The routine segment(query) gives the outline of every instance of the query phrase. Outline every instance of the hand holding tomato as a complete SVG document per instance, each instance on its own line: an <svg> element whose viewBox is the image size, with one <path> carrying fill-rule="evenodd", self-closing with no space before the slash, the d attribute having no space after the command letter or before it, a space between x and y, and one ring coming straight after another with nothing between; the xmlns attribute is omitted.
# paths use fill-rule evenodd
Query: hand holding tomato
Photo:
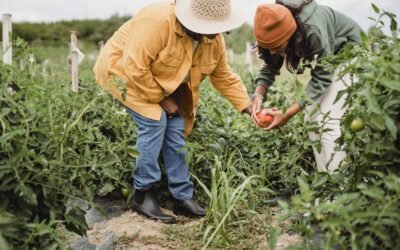
<svg viewBox="0 0 400 250"><path fill-rule="evenodd" d="M263 109L256 115L259 122L259 125L264 128L266 128L271 124L273 123L274 119L275 118L271 115L267 114L267 109Z"/></svg>
<svg viewBox="0 0 400 250"><path fill-rule="evenodd" d="M273 129L279 128L285 124L286 124L287 120L284 115L282 111L275 108L271 109L265 109L264 113L266 117L267 116L272 116L272 122L267 127L263 127L263 130L269 131Z"/></svg>

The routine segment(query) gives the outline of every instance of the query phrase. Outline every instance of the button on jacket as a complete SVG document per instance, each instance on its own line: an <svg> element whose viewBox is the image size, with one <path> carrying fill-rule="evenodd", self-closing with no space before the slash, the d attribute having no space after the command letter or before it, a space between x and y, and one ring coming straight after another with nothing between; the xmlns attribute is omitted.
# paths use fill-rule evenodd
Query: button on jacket
<svg viewBox="0 0 400 250"><path fill-rule="evenodd" d="M94 71L97 82L104 88L110 91L112 95L130 109L149 119L160 120L162 112L159 102L168 95L176 91L185 119L185 133L187 137L192 128L199 98L199 88L201 81L208 75L214 87L226 97L240 113L249 105L249 99L246 88L238 75L233 72L228 64L223 35L219 34L215 39L202 38L194 54L193 53L193 40L183 30L181 25L176 18L173 4L168 1L147 6L140 11L131 19L121 26L104 46L94 67ZM181 84L189 71L190 77L189 83Z"/></svg>

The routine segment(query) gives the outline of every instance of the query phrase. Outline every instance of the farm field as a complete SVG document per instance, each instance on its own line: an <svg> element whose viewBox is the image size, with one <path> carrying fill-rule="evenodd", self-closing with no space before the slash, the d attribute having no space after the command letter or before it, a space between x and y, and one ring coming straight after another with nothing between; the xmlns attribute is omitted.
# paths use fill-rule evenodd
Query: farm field
<svg viewBox="0 0 400 250"><path fill-rule="evenodd" d="M131 210L132 189L131 176L138 153L135 148L137 128L122 106L98 86L94 79L92 68L98 53L97 44L83 40L79 47L86 56L79 66L79 93L72 92L67 57L70 51L67 45L29 44L20 39L15 39L13 66L0 64L0 249L69 249L83 243L88 247L105 246L118 249L397 249L400 245L400 56L400 44L395 20L389 18L386 25L393 29L389 36L380 32L379 25L365 36L361 45L354 49L344 49L342 53L323 62L328 67L336 67L351 58L356 58L344 68L344 73L356 74L358 79L347 91L349 108L342 122L342 136L339 140L347 155L339 171L330 175L317 172L311 146L319 143L308 139L307 132L316 130L315 125L305 122L303 115L296 116L285 126L273 132L264 132L254 127L249 117L238 114L207 80L201 85L201 97L194 130L188 140L187 159L195 186L195 199L208 208L205 219L194 220L178 217L178 225L166 225L145 219ZM265 106L287 108L294 98L302 96L308 74L293 76L283 71L266 99ZM249 94L255 89L253 82L258 65L254 65L254 72L249 72L244 55L237 52L230 64L246 84ZM165 181L156 188L159 202L167 211L171 209L170 195L167 191ZM385 15L376 7L377 14Z"/></svg>

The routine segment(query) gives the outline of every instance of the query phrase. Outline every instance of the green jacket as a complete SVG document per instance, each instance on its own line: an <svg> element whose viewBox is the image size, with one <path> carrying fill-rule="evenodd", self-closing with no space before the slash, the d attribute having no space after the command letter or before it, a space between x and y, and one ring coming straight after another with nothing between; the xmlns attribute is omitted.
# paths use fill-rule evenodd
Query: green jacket
<svg viewBox="0 0 400 250"><path fill-rule="evenodd" d="M304 59L313 60L315 55L321 58L331 54L335 54L348 42L359 43L361 39L361 35L362 29L355 21L345 15L326 6L318 5L315 0L304 6L299 16L304 25L306 36L308 43L308 56ZM311 79L307 85L306 90L308 97L314 100L318 99L332 83L332 72L326 70L322 67L317 65L311 72ZM277 63L272 65L264 64L256 78L256 85L260 85L268 87L274 83L275 77L279 72L283 64L283 59L278 57ZM299 103L303 108L306 101L300 101Z"/></svg>

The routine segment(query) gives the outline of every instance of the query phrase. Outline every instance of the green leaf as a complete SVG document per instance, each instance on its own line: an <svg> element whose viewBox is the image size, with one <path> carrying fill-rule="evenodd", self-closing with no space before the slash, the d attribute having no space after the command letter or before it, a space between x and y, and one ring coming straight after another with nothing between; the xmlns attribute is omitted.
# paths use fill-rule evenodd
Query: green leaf
<svg viewBox="0 0 400 250"><path fill-rule="evenodd" d="M395 121L387 115L384 116L385 122L385 124L391 135L393 139L396 139L397 135L397 127Z"/></svg>
<svg viewBox="0 0 400 250"><path fill-rule="evenodd" d="M13 223L14 223L15 218L14 215L11 214L3 211L0 211L0 226L4 226L9 225Z"/></svg>
<svg viewBox="0 0 400 250"><path fill-rule="evenodd" d="M400 192L400 177L393 175L389 175L385 180L385 184L389 190L395 191L399 196Z"/></svg>
<svg viewBox="0 0 400 250"><path fill-rule="evenodd" d="M116 181L119 181L120 177L119 179L119 174L118 169L113 169L108 166L109 167L105 166L107 167L103 167L102 170L103 174L108 177Z"/></svg>
<svg viewBox="0 0 400 250"><path fill-rule="evenodd" d="M119 162L120 161L119 158L112 154L111 154L106 157L101 159L98 163L98 165L105 167L106 166L113 166L114 164Z"/></svg>
<svg viewBox="0 0 400 250"><path fill-rule="evenodd" d="M298 182L300 189L301 193L306 193L310 191L308 184L300 177L297 177Z"/></svg>
<svg viewBox="0 0 400 250"><path fill-rule="evenodd" d="M375 13L380 14L381 10L380 12L380 8L379 8L373 3L371 3L372 7L375 12Z"/></svg>
<svg viewBox="0 0 400 250"><path fill-rule="evenodd" d="M384 131L385 129L385 118L383 116L379 115L378 117L378 115L374 117L375 118L370 120L370 124L377 129L381 131Z"/></svg>
<svg viewBox="0 0 400 250"><path fill-rule="evenodd" d="M0 232L0 249L5 250L10 250L11 248L10 249L9 245L5 239Z"/></svg>
<svg viewBox="0 0 400 250"><path fill-rule="evenodd" d="M377 97L377 96L372 93L369 89L366 89L366 95L367 103L366 101L369 110L370 110L376 114L381 115L382 113L382 111L378 102Z"/></svg>
<svg viewBox="0 0 400 250"><path fill-rule="evenodd" d="M394 16L391 16L390 30L393 32L397 32L397 26L398 28L397 22Z"/></svg>
<svg viewBox="0 0 400 250"><path fill-rule="evenodd" d="M269 250L273 250L276 249L277 241L279 236L281 232L282 231L278 228L272 228L268 233L268 248Z"/></svg>
<svg viewBox="0 0 400 250"><path fill-rule="evenodd" d="M382 189L376 188L369 188L361 191L363 194L368 196L377 200L381 200L384 199L385 195L384 191Z"/></svg>
<svg viewBox="0 0 400 250"><path fill-rule="evenodd" d="M99 194L101 195L105 195L111 192L115 189L115 186L110 182L108 182L100 189Z"/></svg>
<svg viewBox="0 0 400 250"><path fill-rule="evenodd" d="M364 43L362 44L367 44L369 42L369 38L367 34L365 32L362 32L360 33L361 37L361 41Z"/></svg>
<svg viewBox="0 0 400 250"><path fill-rule="evenodd" d="M15 136L20 135L24 135L25 133L25 129L18 129L7 133L4 133L0 138L0 143L4 143L14 138Z"/></svg>
<svg viewBox="0 0 400 250"><path fill-rule="evenodd" d="M313 181L312 185L312 188L316 188L321 186L327 182L328 178L328 175L327 177L326 175L321 177L319 176L316 177L319 178L315 183Z"/></svg>
<svg viewBox="0 0 400 250"><path fill-rule="evenodd" d="M86 222L85 215L85 211L80 208L77 207L73 207L65 216L66 222L66 227L67 229L76 233L82 236L86 234L86 232L89 228Z"/></svg>
<svg viewBox="0 0 400 250"><path fill-rule="evenodd" d="M139 156L139 152L133 147L129 146L127 149L128 154L132 157L135 158L137 158Z"/></svg>
<svg viewBox="0 0 400 250"><path fill-rule="evenodd" d="M21 193L24 199L29 205L33 205L36 206L37 204L37 197L35 192L30 187L25 185L21 185Z"/></svg>
<svg viewBox="0 0 400 250"><path fill-rule="evenodd" d="M390 80L386 80L388 81L382 81L381 84L388 88L393 90L398 91L400 92L400 81Z"/></svg>

